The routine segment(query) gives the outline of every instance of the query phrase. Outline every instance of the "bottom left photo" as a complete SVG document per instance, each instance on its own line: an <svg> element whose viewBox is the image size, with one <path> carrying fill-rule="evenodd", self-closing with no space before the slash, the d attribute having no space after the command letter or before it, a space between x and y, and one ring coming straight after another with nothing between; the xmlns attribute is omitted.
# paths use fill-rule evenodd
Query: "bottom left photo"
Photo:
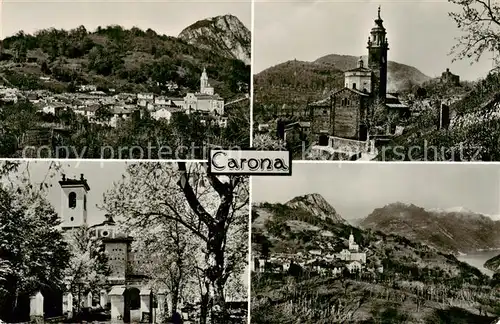
<svg viewBox="0 0 500 324"><path fill-rule="evenodd" d="M244 176L218 176L208 173L205 163L178 162L72 161L56 160L7 160L0 163L0 323L79 323L83 322L114 323L247 323L248 312L249 250L249 178Z"/></svg>

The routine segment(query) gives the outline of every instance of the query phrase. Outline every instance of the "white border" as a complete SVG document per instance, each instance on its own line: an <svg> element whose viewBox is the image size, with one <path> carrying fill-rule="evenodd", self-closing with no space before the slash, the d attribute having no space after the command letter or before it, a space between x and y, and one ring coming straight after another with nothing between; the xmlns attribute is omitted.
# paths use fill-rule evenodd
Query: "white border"
<svg viewBox="0 0 500 324"><path fill-rule="evenodd" d="M393 164L400 164L404 165L417 164L425 164L448 165L495 165L500 166L500 161L484 162L486 161L472 161L458 162L422 161L351 161L329 160L293 160L292 163L307 164L341 164L339 165L348 164L376 164L380 165Z"/></svg>
<svg viewBox="0 0 500 324"><path fill-rule="evenodd" d="M248 211L249 209L248 222L249 225L248 230L248 265L247 265L249 270L248 275L248 293L247 297L248 303L247 324L251 324L251 299L252 267L251 268L252 252L251 246L252 240L252 178L250 175L249 180L249 206Z"/></svg>
<svg viewBox="0 0 500 324"><path fill-rule="evenodd" d="M255 6L255 0L251 0L251 24L250 28L251 36L251 51L250 56L251 60L250 69L250 96L249 94L250 100L250 126L249 135L250 147L253 147L253 125L254 121L253 116L254 91L254 48L255 44L254 39L254 33L255 27L254 29Z"/></svg>
<svg viewBox="0 0 500 324"><path fill-rule="evenodd" d="M252 255L252 200L253 202L252 193L252 176L249 176L249 186L248 231L248 261L247 265L249 270L248 275L248 282L247 280L248 288L247 298L248 304L247 319L247 323L251 324L251 299L252 269L251 265ZM255 0L251 0L251 24L250 28L251 32L251 51L250 82L250 126L249 135L250 147L253 147L253 125L254 121L253 116L254 92L254 48L255 44L254 40L255 22ZM294 161L289 161L292 163Z"/></svg>
<svg viewBox="0 0 500 324"><path fill-rule="evenodd" d="M151 162L159 162L168 163L172 162L201 163L208 163L208 160L201 160L179 159L92 159L70 158L0 158L0 161L14 161L29 162L33 161L50 162L56 161L59 162L75 162L79 163L92 162L128 162L132 163Z"/></svg>

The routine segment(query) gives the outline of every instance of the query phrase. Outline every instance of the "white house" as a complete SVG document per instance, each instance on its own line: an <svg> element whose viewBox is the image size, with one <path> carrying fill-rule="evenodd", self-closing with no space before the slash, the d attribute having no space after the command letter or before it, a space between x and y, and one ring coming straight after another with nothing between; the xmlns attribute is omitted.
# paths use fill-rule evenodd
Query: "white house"
<svg viewBox="0 0 500 324"><path fill-rule="evenodd" d="M203 94L199 93L188 93L184 98L184 107L188 113L195 111L199 111L222 115L224 114L224 100L218 94L212 95Z"/></svg>
<svg viewBox="0 0 500 324"><path fill-rule="evenodd" d="M150 93L138 93L137 96L137 100L143 100L154 101L154 94Z"/></svg>
<svg viewBox="0 0 500 324"><path fill-rule="evenodd" d="M352 261L347 265L347 269L352 273L357 271L361 271L362 267L361 263L357 261Z"/></svg>
<svg viewBox="0 0 500 324"><path fill-rule="evenodd" d="M183 112L182 108L178 107L166 106L160 106L151 112L151 117L157 120L161 119L165 119L169 122L171 118L173 113L178 112Z"/></svg>
<svg viewBox="0 0 500 324"><path fill-rule="evenodd" d="M119 121L128 119L137 109L135 106L116 106L111 109L112 117L110 118L109 125L112 127L117 127Z"/></svg>

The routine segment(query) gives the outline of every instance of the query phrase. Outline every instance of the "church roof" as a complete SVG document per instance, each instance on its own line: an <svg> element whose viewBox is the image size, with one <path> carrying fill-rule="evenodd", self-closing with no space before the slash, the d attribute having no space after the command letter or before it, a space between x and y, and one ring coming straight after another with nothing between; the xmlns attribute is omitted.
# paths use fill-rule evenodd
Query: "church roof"
<svg viewBox="0 0 500 324"><path fill-rule="evenodd" d="M407 105L400 103L396 103L392 104L386 104L387 107L392 108L406 109L409 108Z"/></svg>
<svg viewBox="0 0 500 324"><path fill-rule="evenodd" d="M195 97L198 99L222 99L222 97L220 95L216 94L212 95L201 93L195 93Z"/></svg>
<svg viewBox="0 0 500 324"><path fill-rule="evenodd" d="M89 227L92 228L107 225L116 225L116 223L112 217L111 215L107 214L105 215L106 219L105 221L99 224L96 224Z"/></svg>
<svg viewBox="0 0 500 324"><path fill-rule="evenodd" d="M309 106L316 107L330 106L331 100L330 102L330 97L334 96L340 93L340 92L348 90L358 95L366 97L370 96L370 94L368 93L363 92L356 89L353 89L345 87L341 89L336 91L332 91L329 96L323 99L314 102L309 104Z"/></svg>
<svg viewBox="0 0 500 324"><path fill-rule="evenodd" d="M363 96L368 97L369 95L369 94L356 89L348 88L347 89L346 87L334 93L333 95L335 95L343 91L348 90L352 92L361 96Z"/></svg>
<svg viewBox="0 0 500 324"><path fill-rule="evenodd" d="M58 182L62 187L67 186L72 186L83 185L86 190L90 192L90 188L87 182L82 173L80 179L72 179L66 178L65 174L62 175L62 176L62 180Z"/></svg>
<svg viewBox="0 0 500 324"><path fill-rule="evenodd" d="M372 71L371 69L363 67L359 67L345 71L345 73L348 72L360 72L371 73Z"/></svg>

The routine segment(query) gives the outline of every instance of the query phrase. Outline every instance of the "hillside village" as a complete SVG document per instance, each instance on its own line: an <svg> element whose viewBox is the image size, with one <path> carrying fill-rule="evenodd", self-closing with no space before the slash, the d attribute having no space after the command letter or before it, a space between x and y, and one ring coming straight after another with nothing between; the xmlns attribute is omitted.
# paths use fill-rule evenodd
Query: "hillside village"
<svg viewBox="0 0 500 324"><path fill-rule="evenodd" d="M252 271L261 273L265 272L278 273L288 273L293 266L310 273L333 277L340 276L346 270L351 274L361 274L363 271L383 273L383 266L379 262L375 268L369 268L365 266L367 262L365 249L361 248L355 241L354 236L351 232L349 239L348 248L343 248L340 252L335 253L336 248L329 242L324 244L316 242L321 249L315 250L309 250L307 254L300 252L293 254L287 254L277 253L272 255L267 259L260 257L256 257L251 263ZM321 235L330 236L334 234L325 230Z"/></svg>
<svg viewBox="0 0 500 324"><path fill-rule="evenodd" d="M35 105L40 112L59 117L63 111L69 110L79 115L86 117L89 122L102 124L117 128L121 121L128 119L135 113L150 113L151 117L157 120L162 119L169 121L174 113L197 114L203 115L207 119L202 119L202 123L214 122L221 127L227 127L227 117L224 107L233 103L247 99L247 95L238 100L226 103L222 97L214 92L214 88L210 86L205 68L200 78L200 87L198 91L188 93L183 97L170 97L148 93L120 93L114 94L115 89L110 89L106 92L97 90L96 85L78 85L76 93L55 94L45 90L29 90L23 91L17 88L12 88L0 85L0 100L3 104L16 103L23 100L27 100ZM173 83L168 85L174 90L178 88L177 84ZM49 81L51 77L40 77L44 81Z"/></svg>
<svg viewBox="0 0 500 324"><path fill-rule="evenodd" d="M499 315L495 307L498 302L498 276L490 277L471 265L460 261L437 244L429 244L423 235L411 241L405 233L389 228L387 232L376 228L361 228L350 226L320 194L310 194L294 198L286 203L255 203L252 212L252 318L255 323L280 323L299 319L301 323L366 323L384 318L397 319L411 323L454 323L460 319L466 319L471 323L488 323ZM450 224L459 222L458 216L450 213ZM385 218L374 214L369 218L379 217L382 225ZM437 318L444 320L436 322L431 321Z"/></svg>
<svg viewBox="0 0 500 324"><path fill-rule="evenodd" d="M178 37L161 35L150 29L144 31L136 27L129 29L114 25L89 31L83 26L69 30L48 29L36 31L32 36L21 31L0 43L0 132L4 135L0 143L0 156L13 157L41 157L30 148L47 151L49 156L74 157L79 154L68 154L60 151L85 151L82 157L105 158L98 149L108 147L118 152L120 148L136 148L143 153L155 147L149 158L161 158L163 148L182 159L188 156L202 158L210 146L249 146L249 97L250 67L246 56L251 34L236 16L223 15L196 22L184 29ZM129 153L127 158L144 158L137 153Z"/></svg>
<svg viewBox="0 0 500 324"><path fill-rule="evenodd" d="M295 159L332 160L385 160L402 159L390 148L417 145L415 139L423 139L422 133L430 146L439 139L438 148L447 139L456 143L441 155L424 152L425 148L410 158L406 150L402 160L420 160L423 156L436 160L453 160L469 158L470 151L457 158L459 146L469 147L471 139L460 135L481 123L498 118L499 114L488 98L477 98L477 94L494 75L489 75L487 79L477 84L464 82L447 67L439 78L432 79L414 68L397 63L388 61L389 44L380 9L368 41L368 55L360 57L354 64L354 56L330 55L312 62L289 61L268 69L256 76L256 103L254 108L255 130L255 142L264 147L268 146L285 147L293 152ZM473 103L478 105L477 99L481 107L465 112L461 107ZM487 143L477 143L478 148ZM385 148L392 152L386 153Z"/></svg>

